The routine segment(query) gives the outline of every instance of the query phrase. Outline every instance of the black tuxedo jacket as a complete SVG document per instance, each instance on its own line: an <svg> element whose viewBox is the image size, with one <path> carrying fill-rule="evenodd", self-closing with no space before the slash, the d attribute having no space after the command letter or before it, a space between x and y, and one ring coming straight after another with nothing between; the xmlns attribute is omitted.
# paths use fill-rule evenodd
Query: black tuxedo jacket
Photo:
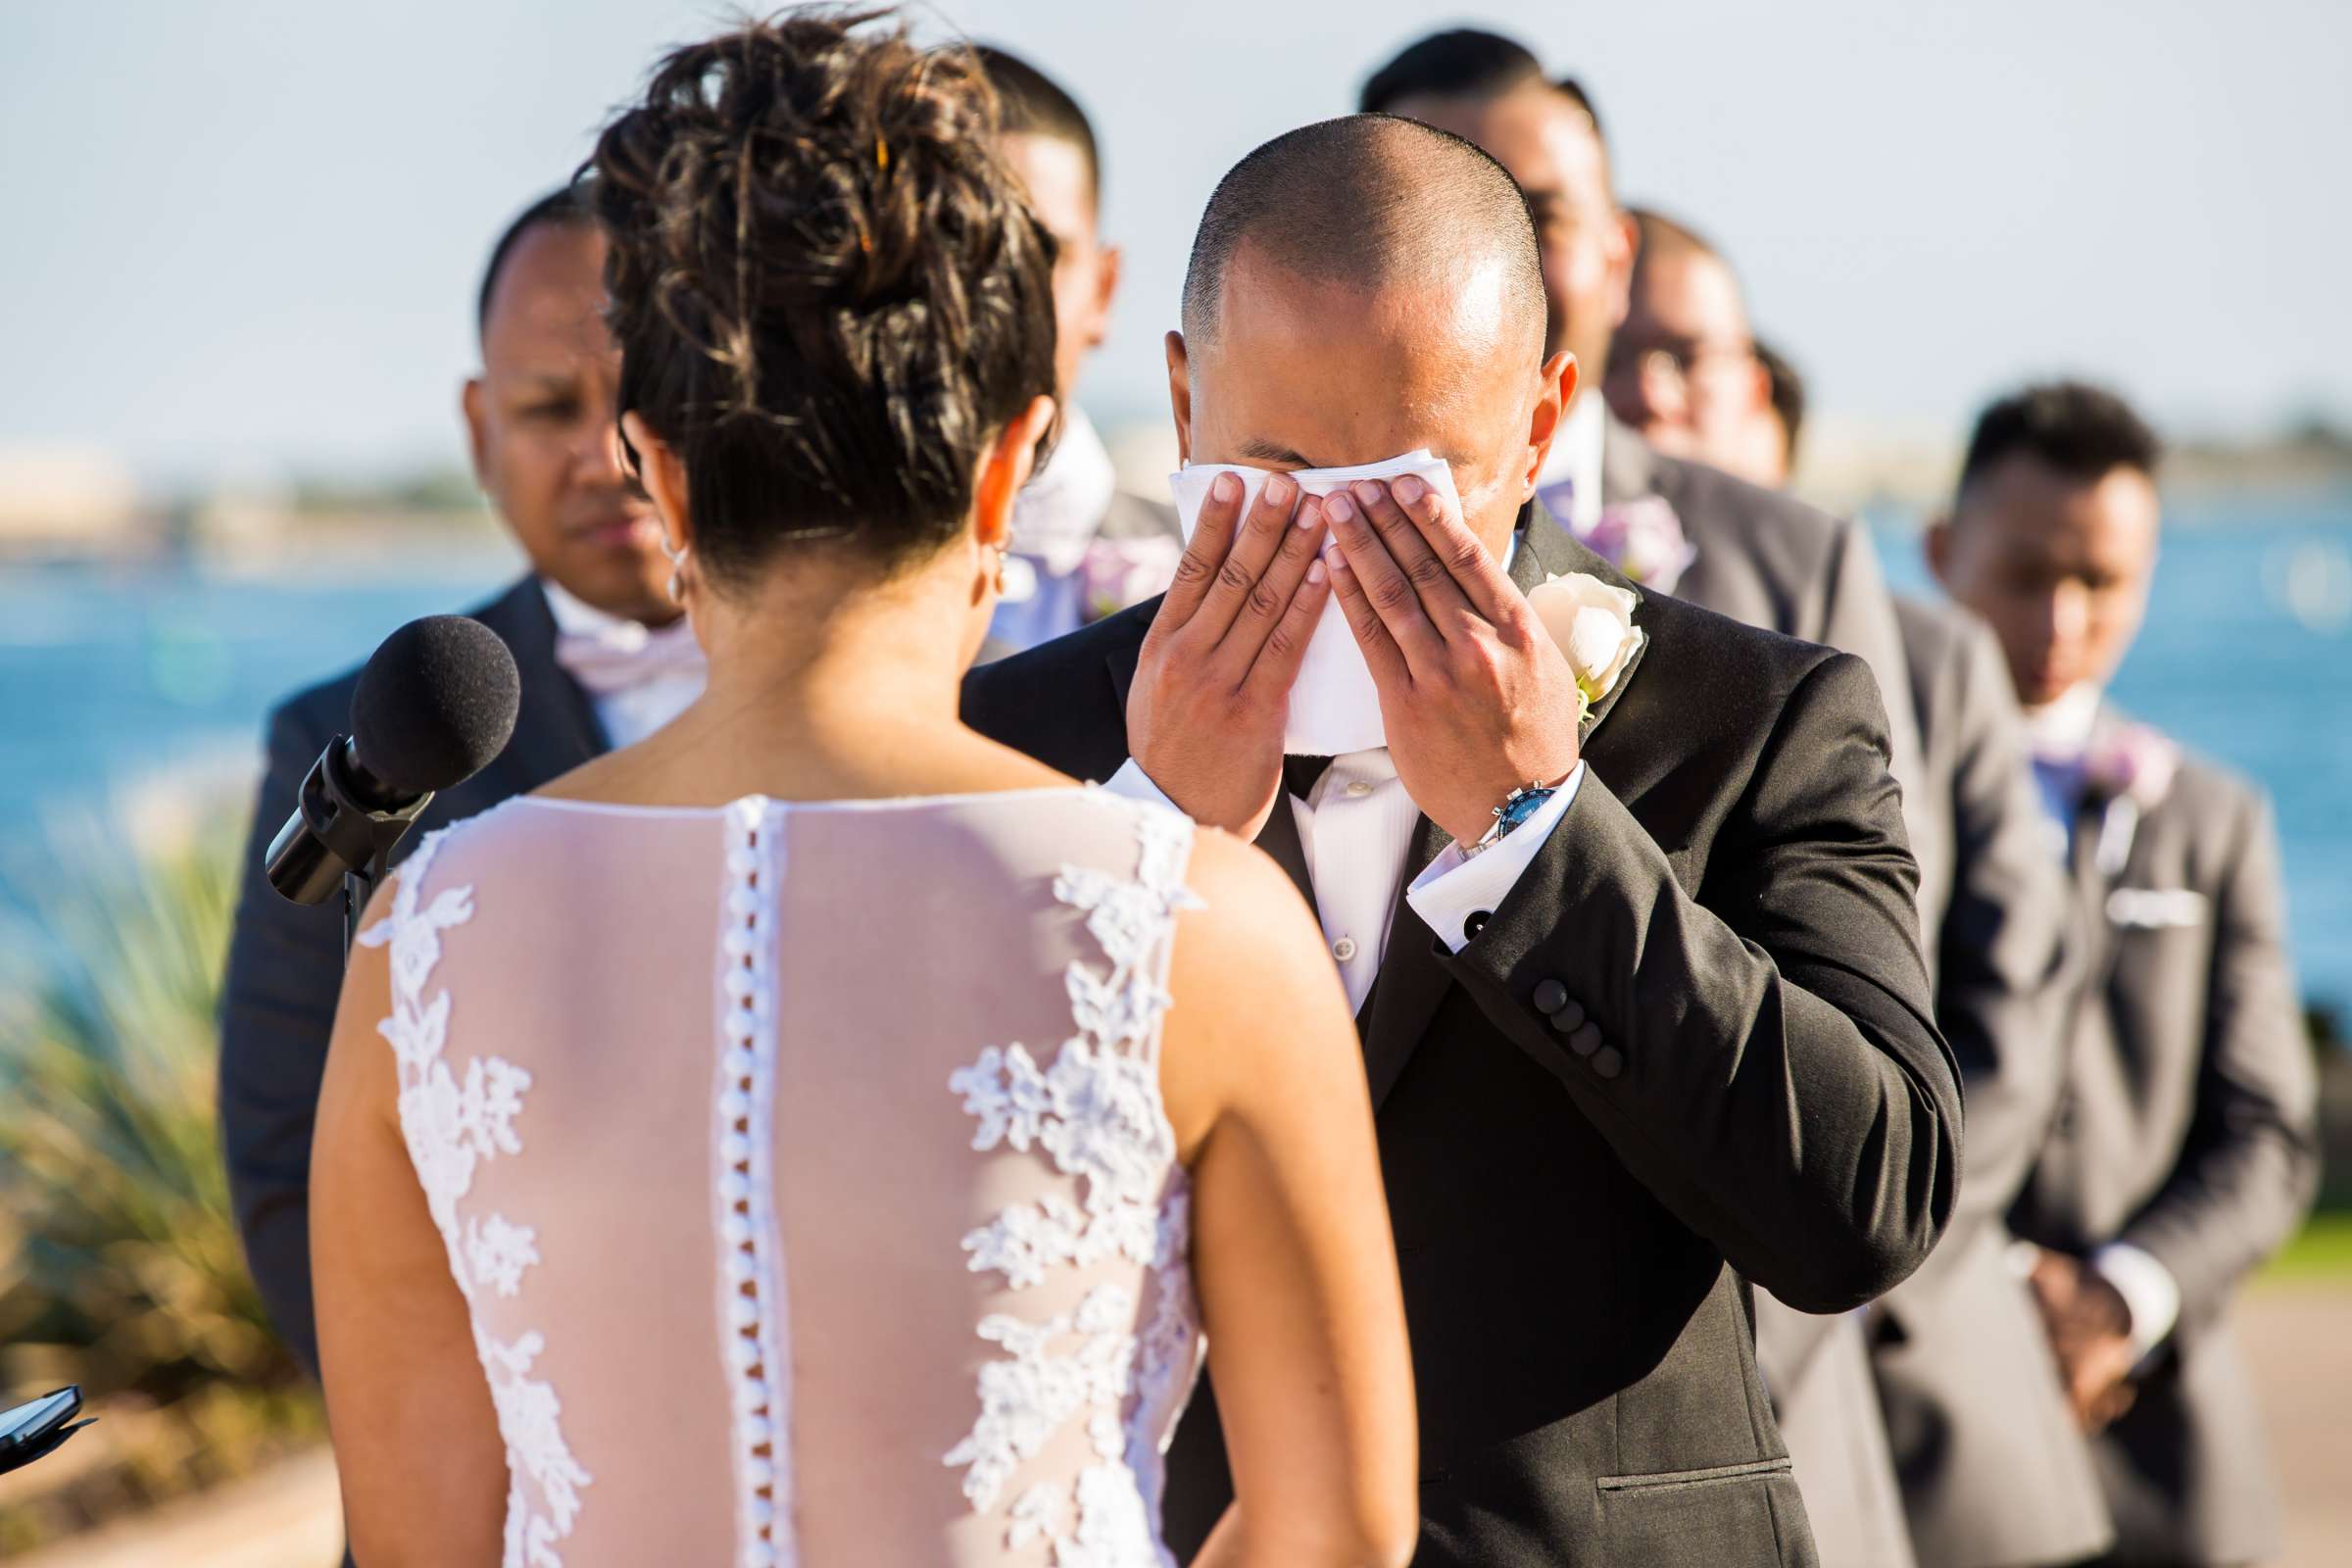
<svg viewBox="0 0 2352 1568"><path fill-rule="evenodd" d="M261 849L293 810L301 782L334 735L347 733L357 669L292 696L271 713L266 759L224 984L219 1088L220 1116L231 1196L253 1274L274 1322L315 1377L318 1365L308 1229L308 1170L317 1104L343 971L341 900L312 908L280 899L261 875ZM534 789L609 749L586 693L555 663L556 629L540 579L527 575L495 601L469 612L499 633L514 655L521 682L516 729L502 755L473 778L438 796L396 851L396 862L430 831Z"/></svg>
<svg viewBox="0 0 2352 1568"><path fill-rule="evenodd" d="M1420 1405L1422 1564L1811 1564L1811 1534L1754 1366L1749 1280L1809 1311L1840 1311L1885 1292L1922 1261L1950 1214L1959 1167L1960 1102L1955 1067L1935 1027L1913 910L1914 884L1877 686L1861 662L1651 594L1635 615L1649 640L1639 662L1588 722L1588 778L1533 865L1456 956L1399 900L1376 987L1360 1020L1401 1272ZM963 707L974 726L1076 776L1105 779L1127 759L1123 703L1155 601L969 676ZM1231 1496L1212 1401L1202 1394L1170 1452L1168 1539L1189 1556ZM1531 506L1512 572L1524 588L1548 571L1623 578ZM1304 879L1290 811L1277 808L1261 844ZM1445 841L1425 820L1412 859L1425 864Z"/></svg>

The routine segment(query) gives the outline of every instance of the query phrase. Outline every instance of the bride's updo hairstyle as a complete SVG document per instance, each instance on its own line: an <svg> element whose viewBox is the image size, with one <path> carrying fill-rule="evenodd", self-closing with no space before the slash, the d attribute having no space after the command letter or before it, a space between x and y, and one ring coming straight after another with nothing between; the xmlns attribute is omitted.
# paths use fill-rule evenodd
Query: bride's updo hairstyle
<svg viewBox="0 0 2352 1568"><path fill-rule="evenodd" d="M885 568L919 559L951 542L970 516L979 463L1004 426L1054 386L1053 243L997 155L997 101L967 48L919 49L879 14L810 9L753 24L666 56L641 99L607 125L586 168L595 212L610 233L611 322L623 357L617 401L669 445L684 466L699 566L724 584L762 568L789 540L847 540Z"/></svg>

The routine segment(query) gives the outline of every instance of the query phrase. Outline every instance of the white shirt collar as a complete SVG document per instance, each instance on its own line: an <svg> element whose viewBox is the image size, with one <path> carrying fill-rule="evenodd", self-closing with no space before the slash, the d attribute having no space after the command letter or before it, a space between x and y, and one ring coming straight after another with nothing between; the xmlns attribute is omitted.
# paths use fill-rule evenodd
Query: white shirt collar
<svg viewBox="0 0 2352 1568"><path fill-rule="evenodd" d="M2025 711L2024 720L2033 757L2045 760L2078 759L2087 750L2103 698L2103 691L2096 683L2085 681L2078 683L2052 702Z"/></svg>
<svg viewBox="0 0 2352 1568"><path fill-rule="evenodd" d="M590 605L550 578L542 576L540 581L559 633L592 638L615 647L641 646L655 634L655 630L629 618L615 615Z"/></svg>
<svg viewBox="0 0 2352 1568"><path fill-rule="evenodd" d="M1578 394L1567 413L1549 450L1539 483L1545 486L1564 480L1571 481L1570 515L1558 519L1581 533L1597 523L1602 507L1602 469L1607 424L1606 407L1596 390Z"/></svg>

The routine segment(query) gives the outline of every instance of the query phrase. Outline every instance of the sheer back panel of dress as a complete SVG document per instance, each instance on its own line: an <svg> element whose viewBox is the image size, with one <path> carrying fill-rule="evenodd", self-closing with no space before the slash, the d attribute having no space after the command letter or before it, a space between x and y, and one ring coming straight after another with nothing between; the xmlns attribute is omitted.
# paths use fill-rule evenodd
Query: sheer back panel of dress
<svg viewBox="0 0 2352 1568"><path fill-rule="evenodd" d="M394 916L396 1033L404 1000L423 1036L444 993L442 1109L421 1071L404 1064L404 1125L428 1193L451 1186L450 1130L476 1150L465 1188L436 1209L472 1314L514 1472L508 1555L520 1563L1157 1564L1157 1455L1197 1364L1182 1178L1157 1094L1157 1049L1169 933L1189 839L1182 818L1092 792L1058 790L909 802L663 811L523 800L459 828L415 858ZM428 913L470 890L418 984Z"/></svg>

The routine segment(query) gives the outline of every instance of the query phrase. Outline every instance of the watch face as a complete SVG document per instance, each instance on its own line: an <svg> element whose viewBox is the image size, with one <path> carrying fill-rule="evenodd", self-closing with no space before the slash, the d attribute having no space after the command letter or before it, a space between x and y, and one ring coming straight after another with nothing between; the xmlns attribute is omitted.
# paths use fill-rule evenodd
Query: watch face
<svg viewBox="0 0 2352 1568"><path fill-rule="evenodd" d="M1507 833L1525 822L1538 812L1554 792L1551 788L1518 792L1506 806L1500 819L1502 831Z"/></svg>

